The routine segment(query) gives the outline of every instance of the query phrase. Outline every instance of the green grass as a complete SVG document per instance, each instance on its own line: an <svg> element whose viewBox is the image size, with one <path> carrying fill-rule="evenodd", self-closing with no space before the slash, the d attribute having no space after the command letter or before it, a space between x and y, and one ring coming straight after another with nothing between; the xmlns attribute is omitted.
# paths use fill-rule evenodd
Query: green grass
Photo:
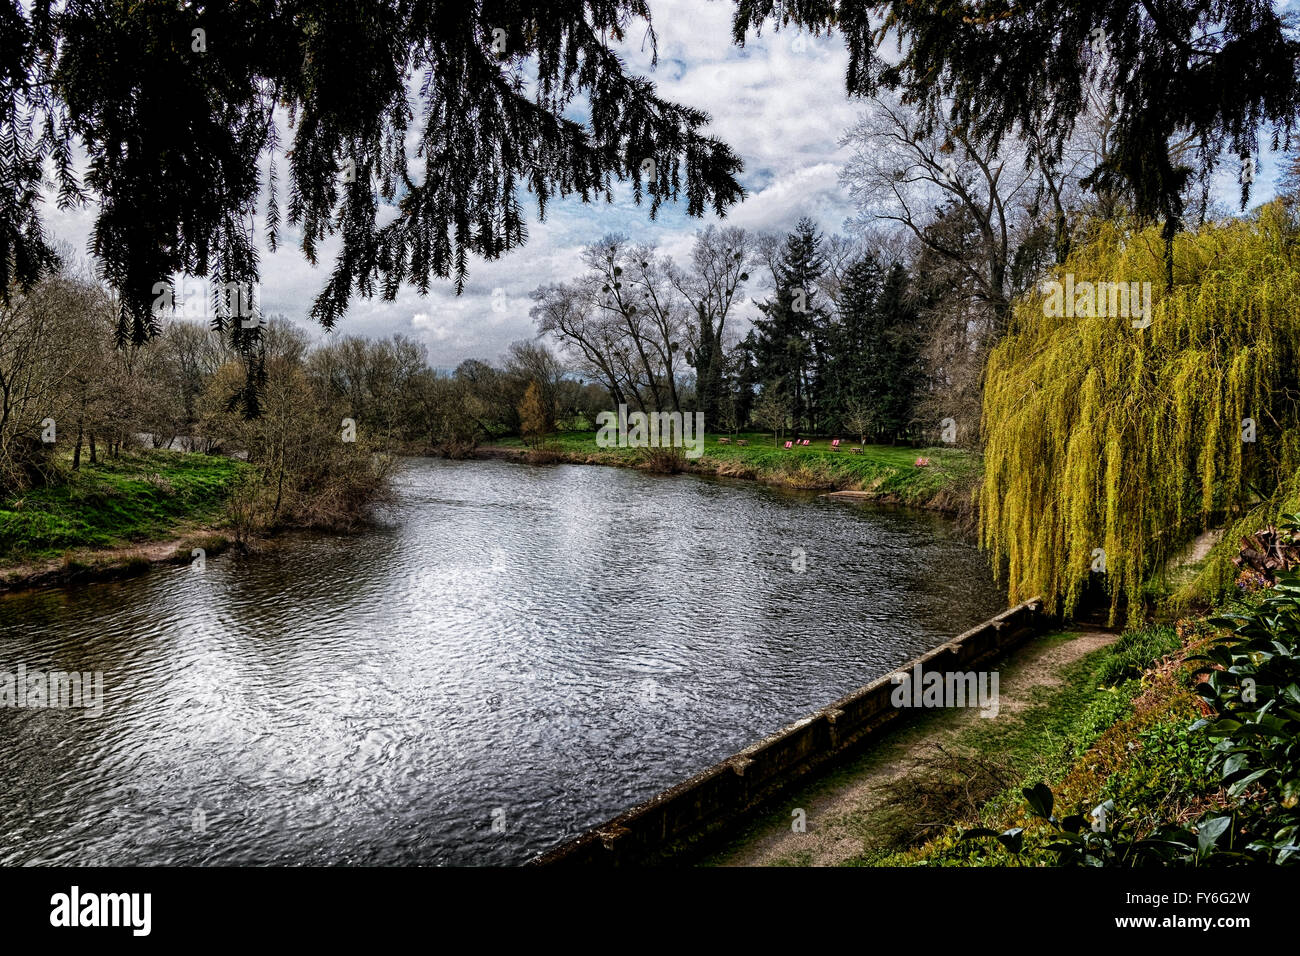
<svg viewBox="0 0 1300 956"><path fill-rule="evenodd" d="M955 816L960 816L958 794L966 793L979 778L974 772L987 763L997 771L986 775L982 816L993 817L1020 801L1020 788L1044 779L1058 779L1066 773L1107 729L1130 714L1136 683L1117 688L1100 687L1095 677L1110 655L1112 648L1101 648L1062 668L1058 685L1032 688L1029 707L1007 720L977 720L961 731L952 745L953 760L922 770L910 788L902 788L897 801L875 820L863 822L864 853L845 864L850 866L907 865L929 857L928 852L907 846L918 832L928 832L922 823L936 820L936 810L950 803ZM949 848L954 831L950 827L936 828L934 847ZM1043 637L1044 642L1066 640L1068 633ZM1008 676L1014 674L1015 664L1005 668Z"/></svg>
<svg viewBox="0 0 1300 956"><path fill-rule="evenodd" d="M92 466L83 459L80 471L63 470L64 480L27 492L0 505L0 563L11 564L50 559L72 549L116 547L175 534L190 527L218 521L237 478L246 465L230 458L164 451L127 454Z"/></svg>
<svg viewBox="0 0 1300 956"><path fill-rule="evenodd" d="M986 751L995 742L1015 771L1015 784L983 803L977 820L968 819L919 847L863 858L861 862L884 865L1054 865L1056 857L1044 849L1051 835L1035 835L1021 857L1014 858L992 840L962 842L959 831L976 823L1000 831L1019 825L1037 833L1042 825L1029 816L1021 789L1046 780L1057 798L1058 815L1087 811L1107 798L1114 800L1117 815L1131 825L1149 829L1158 822L1188 817L1218 785L1208 769L1209 742L1190 728L1199 715L1187 684L1193 668L1183 663L1171 669L1153 669L1170 651L1186 653L1177 635L1169 628L1142 628L1124 632L1119 641L1076 662L1062 672L1065 686L1054 693L1049 706L1026 712L1020 726L1005 740L978 743Z"/></svg>
<svg viewBox="0 0 1300 956"><path fill-rule="evenodd" d="M1054 669L1054 680L1037 682L1038 655L1078 636L1068 630L1036 637L1032 655L1019 653L997 665L1007 688L1034 683L1018 694L1027 706L994 719L959 722L953 711L921 712L870 749L799 788L751 824L727 848L701 861L708 865L727 861L736 849L789 826L789 806L813 806L873 778L889 787L883 800L871 798L855 809L839 809L818 823L831 826L836 837L861 840L861 852L843 861L844 866L978 865L1009 860L984 846L960 841L960 831L979 823L1001 829L1024 824L1023 788L1041 781L1072 783L1061 792L1063 802L1088 802L1087 810L1108 797L1133 818L1150 819L1162 813L1176 813L1204 796L1212 785L1205 767L1206 746L1188 731L1195 716L1181 671L1155 679L1148 669L1182 645L1174 630L1148 628L1124 633L1119 640ZM801 865L808 862L798 850L773 861L779 865ZM888 768L903 765L909 769L896 778L881 777Z"/></svg>
<svg viewBox="0 0 1300 956"><path fill-rule="evenodd" d="M1030 694L1031 707L1009 721L983 721L975 723L963 734L963 743L982 753L997 755L1016 769L1015 789L1045 778L1055 778L1069 769L1080 754L1087 750L1102 732L1128 713L1136 686L1112 688L1101 686L1096 677L1111 655L1112 648L1102 648L1064 667L1060 672L1061 684L1054 687L1035 687Z"/></svg>
<svg viewBox="0 0 1300 956"><path fill-rule="evenodd" d="M1151 625L1125 631L1098 672L1098 681L1106 686L1115 686L1129 679L1138 677L1155 661L1178 650L1181 644L1173 628L1166 626Z"/></svg>
<svg viewBox="0 0 1300 956"><path fill-rule="evenodd" d="M737 437L747 440L748 445L720 444L717 435L706 435L702 457L689 465L691 470L708 474L766 481L798 488L864 491L879 499L919 505L946 506L954 510L968 510L970 493L979 472L978 458L967 450L948 448L915 449L911 447L867 445L859 455L848 450L853 443L845 437L843 451L832 450L829 438L813 439L810 445L788 449L774 444L770 433L742 433ZM557 433L548 446L570 460L613 465L633 465L640 459L640 449L597 448L594 431ZM520 439L506 439L497 443L503 447L524 447ZM919 457L929 458L931 465L922 468L914 464Z"/></svg>

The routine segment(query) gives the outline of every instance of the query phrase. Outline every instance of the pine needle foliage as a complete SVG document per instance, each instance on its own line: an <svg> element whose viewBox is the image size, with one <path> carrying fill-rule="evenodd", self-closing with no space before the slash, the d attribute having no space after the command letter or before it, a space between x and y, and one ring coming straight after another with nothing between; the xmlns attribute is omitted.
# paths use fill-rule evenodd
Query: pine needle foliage
<svg viewBox="0 0 1300 956"><path fill-rule="evenodd" d="M257 282L261 265L253 225L265 197L266 241L273 251L288 227L313 265L331 244L335 263L310 312L327 329L342 318L354 296L394 298L404 285L426 294L436 279L448 279L459 293L467 282L471 255L492 261L526 242L525 202L535 203L539 218L558 197L613 202L615 182L630 183L634 201L656 215L662 203L684 198L688 215L723 214L742 197L739 157L706 131L707 113L660 97L652 81L629 70L617 44L637 36L655 61L657 44L646 0L363 0L248 0L196 3L123 0L0 0L0 303L53 266L56 257L46 235L40 184L47 159L52 164L62 207L97 202L91 252L121 300L119 338L140 344L156 333L155 286L181 273L229 282ZM71 160L79 147L88 159L83 182Z"/></svg>
<svg viewBox="0 0 1300 956"><path fill-rule="evenodd" d="M989 357L984 403L985 473L979 494L982 542L992 553L1013 602L1040 593L1052 609L1072 614L1089 583L1102 584L1109 594L1112 623L1124 607L1131 621L1141 612L1143 586L1193 535L1205 529L1242 524L1280 508L1296 491L1300 446L1300 226L1280 204L1271 204L1250 219L1221 222L1178 237L1174 247L1174 286L1165 289L1164 238L1157 229L1131 230L1121 223L1099 223L1088 243L1046 280L1084 282L1151 283L1150 325L1142 329L1140 316L1110 314L1110 306L1067 318L1046 307L1051 289L1041 285L1017 303L1011 332ZM1104 550L1104 577L1099 577L1097 550Z"/></svg>

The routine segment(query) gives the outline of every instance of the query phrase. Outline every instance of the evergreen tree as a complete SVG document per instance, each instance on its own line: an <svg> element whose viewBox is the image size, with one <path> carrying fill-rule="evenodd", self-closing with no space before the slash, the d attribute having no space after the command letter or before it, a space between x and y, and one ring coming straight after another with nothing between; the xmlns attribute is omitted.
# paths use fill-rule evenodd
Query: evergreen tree
<svg viewBox="0 0 1300 956"><path fill-rule="evenodd" d="M832 333L831 357L826 387L827 423L832 432L848 426L844 418L851 408L866 411L869 405L865 366L871 353L874 315L883 280L883 271L874 256L865 255L854 262L845 273L840 294L838 318Z"/></svg>
<svg viewBox="0 0 1300 956"><path fill-rule="evenodd" d="M425 292L436 277L465 284L471 254L493 260L526 240L521 192L531 193L542 217L552 196L612 197L612 181L630 181L638 204L648 194L652 217L662 202L685 195L687 214L721 213L744 195L735 178L741 163L726 145L701 133L707 114L660 98L649 80L629 74L610 45L650 18L644 0L467 0L453 5L411 0L324 3L319 0L246 0L191 4L110 0L0 0L0 296L7 303L11 284L28 285L55 261L40 214L42 165L52 161L62 206L98 200L92 250L121 300L119 339L140 342L154 334L155 286L180 273L245 284L258 280L258 256L249 225L265 186L267 239L274 250L283 221L275 187L284 163L289 197L284 220L298 228L303 254L314 264L323 241L339 239L333 272L310 312L327 329L344 314L352 295L395 297L406 282ZM71 163L75 145L90 157L86 181L79 183ZM280 146L276 115L289 118L292 141ZM576 98L585 101L586 124L569 118ZM258 328L232 330L250 351Z"/></svg>
<svg viewBox="0 0 1300 956"><path fill-rule="evenodd" d="M814 396L818 359L815 337L825 322L826 314L818 299L817 282L824 270L825 263L820 251L821 236L810 218L799 219L794 231L786 237L774 269L776 287L771 299L757 305L763 317L755 319L754 353L758 378L776 390L780 400L789 407L796 437L804 424L813 427L815 410Z"/></svg>
<svg viewBox="0 0 1300 956"><path fill-rule="evenodd" d="M872 397L877 419L876 430L878 435L897 441L913 421L916 394L922 377L917 311L909 289L909 276L901 263L895 263L889 270L874 309L878 329L873 358L867 365L867 394Z"/></svg>
<svg viewBox="0 0 1300 956"><path fill-rule="evenodd" d="M849 425L847 418L871 420L871 431L880 438L896 441L913 420L915 398L923 373L920 357L917 310L911 298L907 270L897 262L885 271L874 256L866 255L854 262L845 273L840 299L839 317L834 327L827 387L827 419L833 429Z"/></svg>

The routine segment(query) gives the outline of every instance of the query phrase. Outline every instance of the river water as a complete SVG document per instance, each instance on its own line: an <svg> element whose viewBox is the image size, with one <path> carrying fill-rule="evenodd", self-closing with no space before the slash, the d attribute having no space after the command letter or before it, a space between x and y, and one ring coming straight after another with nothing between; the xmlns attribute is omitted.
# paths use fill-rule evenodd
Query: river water
<svg viewBox="0 0 1300 956"><path fill-rule="evenodd" d="M355 536L303 536L259 556L210 558L204 567L166 567L133 579L0 598L0 673L102 672L102 710L0 707L0 864L516 864L650 796L994 614L1004 606L984 558L942 519L746 485L598 467L414 460L402 468L396 506L381 526Z"/></svg>

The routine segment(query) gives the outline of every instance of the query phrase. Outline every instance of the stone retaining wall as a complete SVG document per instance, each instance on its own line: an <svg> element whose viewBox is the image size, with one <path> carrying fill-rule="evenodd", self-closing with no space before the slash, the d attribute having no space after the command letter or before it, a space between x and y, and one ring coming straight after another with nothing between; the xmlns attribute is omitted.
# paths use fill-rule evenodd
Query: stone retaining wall
<svg viewBox="0 0 1300 956"><path fill-rule="evenodd" d="M854 750L903 712L891 704L893 674L912 671L919 662L923 673L966 671L995 658L1046 626L1041 601L1035 598L1006 611L756 743L674 787L530 861L530 865L583 864L596 866L655 863L727 828L781 792L815 772L829 762Z"/></svg>

